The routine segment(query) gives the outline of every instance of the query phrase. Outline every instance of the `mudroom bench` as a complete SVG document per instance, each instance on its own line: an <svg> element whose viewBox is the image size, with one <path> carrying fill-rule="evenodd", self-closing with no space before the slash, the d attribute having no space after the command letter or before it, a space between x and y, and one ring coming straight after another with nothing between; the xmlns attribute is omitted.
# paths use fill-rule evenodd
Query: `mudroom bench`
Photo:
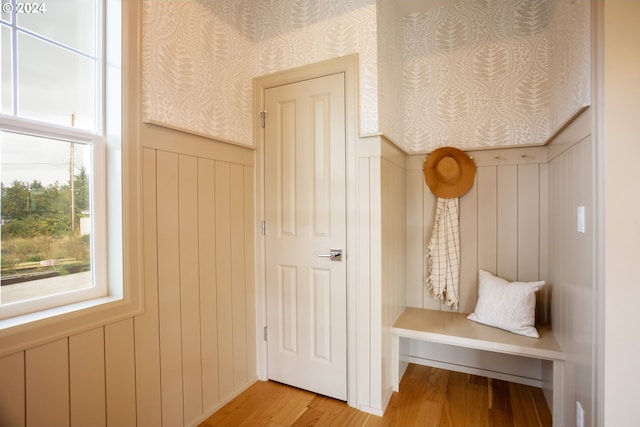
<svg viewBox="0 0 640 427"><path fill-rule="evenodd" d="M552 405L553 427L562 426L563 414L564 365L565 355L549 327L537 327L540 338L530 338L477 323L467 319L465 314L410 307L406 307L394 324L391 330L392 344L392 382L394 391L399 391L399 383L408 362L402 359L400 352L400 339L411 339L494 352L545 360L553 362L553 400Z"/></svg>

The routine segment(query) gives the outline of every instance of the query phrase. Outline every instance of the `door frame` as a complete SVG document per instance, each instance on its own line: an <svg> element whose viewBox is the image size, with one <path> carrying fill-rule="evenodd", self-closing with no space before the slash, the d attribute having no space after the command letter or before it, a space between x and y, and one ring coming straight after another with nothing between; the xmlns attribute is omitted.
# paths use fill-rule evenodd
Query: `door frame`
<svg viewBox="0 0 640 427"><path fill-rule="evenodd" d="M267 89L296 82L340 73L344 73L345 91L345 117L346 157L345 161L346 175L346 213L347 241L345 250L347 303L347 403L355 408L357 402L356 383L356 237L357 166L356 147L358 139L358 54L349 55L254 78L253 83L253 130L256 150L255 173L255 221L256 309L256 356L258 379L267 380L267 347L263 337L263 331L266 326L266 257L265 248L266 240L262 233L262 223L265 217L264 134L259 113L264 110L264 94Z"/></svg>

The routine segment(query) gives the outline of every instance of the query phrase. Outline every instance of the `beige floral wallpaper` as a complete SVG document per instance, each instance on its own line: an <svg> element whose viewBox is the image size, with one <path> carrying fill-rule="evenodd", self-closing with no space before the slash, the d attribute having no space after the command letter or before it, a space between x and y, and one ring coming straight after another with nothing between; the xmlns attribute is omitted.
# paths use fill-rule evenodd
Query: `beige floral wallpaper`
<svg viewBox="0 0 640 427"><path fill-rule="evenodd" d="M403 95L403 68L401 44L402 40L402 19L397 6L397 0L377 0L377 29L378 89L379 129L392 141L402 147L404 138Z"/></svg>
<svg viewBox="0 0 640 427"><path fill-rule="evenodd" d="M404 138L401 144L407 152L427 152L444 145L473 148L518 145L543 144L570 118L582 107L590 104L590 21L588 0L458 0L404 17L402 26Z"/></svg>
<svg viewBox="0 0 640 427"><path fill-rule="evenodd" d="M360 113L360 132L366 134L378 131L378 77L376 43L376 0L255 0L254 5L254 16L256 23L251 69L252 76L259 76L354 53L359 53Z"/></svg>
<svg viewBox="0 0 640 427"><path fill-rule="evenodd" d="M250 2L239 1L155 0L145 0L143 20L143 102L145 119L234 142L251 145L252 78L249 60L254 41L244 35L253 33L252 7Z"/></svg>
<svg viewBox="0 0 640 427"><path fill-rule="evenodd" d="M549 82L548 69L550 15L547 2L542 0L497 1L493 0L462 0L449 5L410 15L404 19L403 49L405 102L405 147L414 152L429 151L438 146L453 145L463 148L543 143L549 135Z"/></svg>
<svg viewBox="0 0 640 427"><path fill-rule="evenodd" d="M426 0L424 10L401 17L396 0L144 0L143 32L144 119L240 144L252 146L252 81L254 77L357 52L360 59L360 134L382 133L410 153L428 152L443 144L471 148L544 143L555 130L581 106L589 103L589 0L454 0L431 8Z"/></svg>
<svg viewBox="0 0 640 427"><path fill-rule="evenodd" d="M252 78L258 76L353 53L360 54L360 131L364 133L378 132L378 87L376 49L376 0L336 0L330 1L302 0L145 0L143 19L143 103L145 120L180 128L215 138L245 145L252 145Z"/></svg>
<svg viewBox="0 0 640 427"><path fill-rule="evenodd" d="M591 64L590 57L591 53L590 36L590 1L577 0L548 0L550 9L553 10L550 33L551 48L549 64L550 88L550 128L555 131L582 106L588 106L591 102Z"/></svg>

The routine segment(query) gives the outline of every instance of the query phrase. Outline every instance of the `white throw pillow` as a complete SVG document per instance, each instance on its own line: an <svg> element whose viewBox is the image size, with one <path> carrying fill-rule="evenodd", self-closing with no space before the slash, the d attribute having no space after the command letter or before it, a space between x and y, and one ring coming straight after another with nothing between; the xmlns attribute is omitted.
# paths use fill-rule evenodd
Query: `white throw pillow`
<svg viewBox="0 0 640 427"><path fill-rule="evenodd" d="M544 286L545 281L527 282L509 282L486 271L479 269L479 295L474 312L470 314L467 318L473 321L506 330L518 334L538 338L539 336L535 326L536 291Z"/></svg>

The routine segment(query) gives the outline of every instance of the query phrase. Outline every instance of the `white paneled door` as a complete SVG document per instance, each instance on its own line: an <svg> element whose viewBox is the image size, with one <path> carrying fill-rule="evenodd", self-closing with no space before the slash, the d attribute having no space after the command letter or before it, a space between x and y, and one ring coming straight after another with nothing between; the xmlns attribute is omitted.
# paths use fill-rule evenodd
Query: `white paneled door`
<svg viewBox="0 0 640 427"><path fill-rule="evenodd" d="M345 144L345 113L344 74L340 73L289 84L265 90L265 197L268 378L342 400L347 397L346 292L346 253ZM343 256L328 256L341 249Z"/></svg>

